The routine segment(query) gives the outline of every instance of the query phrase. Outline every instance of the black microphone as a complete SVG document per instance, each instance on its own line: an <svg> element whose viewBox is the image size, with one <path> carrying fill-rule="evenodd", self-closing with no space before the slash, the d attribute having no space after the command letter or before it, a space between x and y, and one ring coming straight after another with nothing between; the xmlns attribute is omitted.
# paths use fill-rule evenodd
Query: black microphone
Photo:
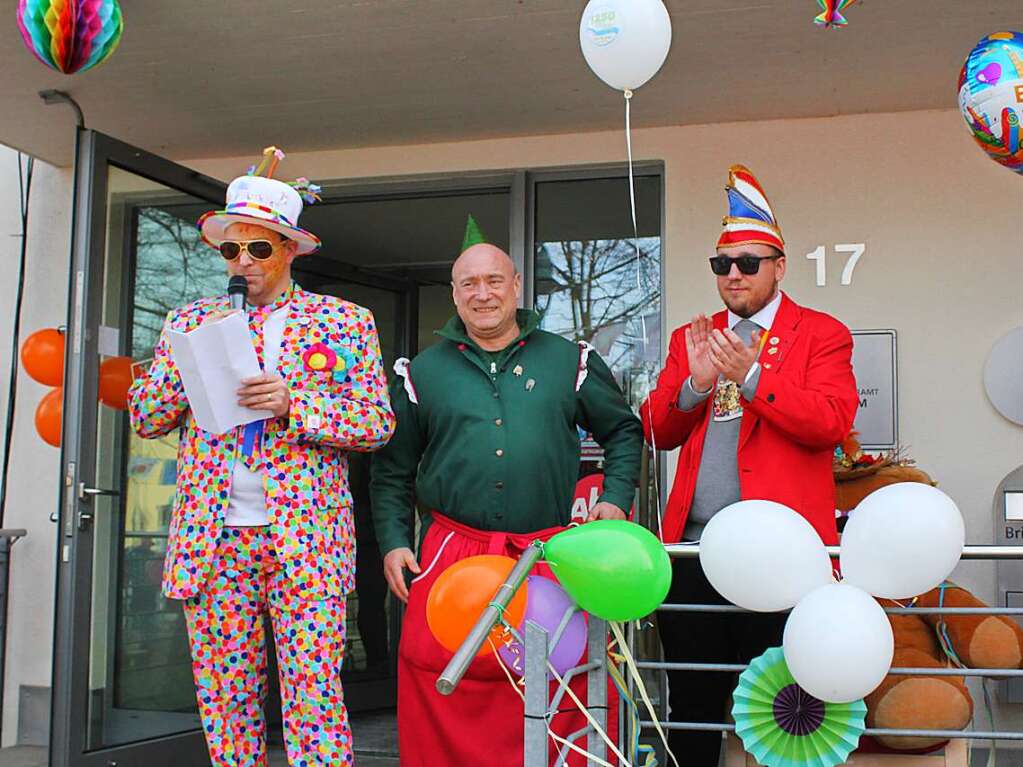
<svg viewBox="0 0 1023 767"><path fill-rule="evenodd" d="M245 277L237 275L230 277L227 290L229 298L231 309L244 309L247 297L248 287L247 281Z"/></svg>

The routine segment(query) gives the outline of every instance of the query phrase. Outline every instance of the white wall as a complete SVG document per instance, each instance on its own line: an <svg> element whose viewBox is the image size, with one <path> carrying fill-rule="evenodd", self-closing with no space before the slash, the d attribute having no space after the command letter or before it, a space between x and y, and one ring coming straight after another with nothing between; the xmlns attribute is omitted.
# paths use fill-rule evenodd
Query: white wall
<svg viewBox="0 0 1023 767"><path fill-rule="evenodd" d="M665 297L669 327L677 327L695 313L721 307L705 258L713 249L726 208L723 189L729 164L743 161L759 176L780 220L791 257L784 288L798 301L835 314L852 328L896 328L899 333L901 439L910 454L955 498L967 519L969 543L993 541L991 502L998 480L1023 461L1023 429L999 417L983 393L981 371L989 346L1009 329L1023 324L1020 275L1023 265L1018 222L1023 206L1023 179L987 160L971 141L957 111L942 111L637 130L633 144L637 159L663 160L666 171ZM281 167L282 174L320 180L610 162L624 158L624 136L618 132L292 154ZM820 244L863 242L868 246L849 287L839 285L842 260L831 254L826 288L815 287L814 263L803 258ZM964 565L956 576L990 600L993 596L993 565ZM207 173L227 180L244 170L251 157L189 162Z"/></svg>
<svg viewBox="0 0 1023 767"><path fill-rule="evenodd" d="M785 287L796 300L833 313L853 328L892 327L899 331L901 437L909 452L959 504L966 518L969 543L992 542L992 496L999 479L1023 461L1023 429L1000 418L982 393L981 370L988 349L1004 332L1023 323L1019 215L1023 208L1023 180L985 159L973 145L954 110L643 130L633 137L637 158L663 160L666 171L665 299L669 326L676 327L695 313L720 307L706 261L720 231L727 166L746 162L763 181L786 235L791 260ZM12 735L17 684L48 684L53 584L54 532L46 517L56 507L57 453L39 442L32 429L31 412L42 388L23 378L9 525L30 526L31 536L15 548L11 611L12 632L5 700L5 743ZM307 176L315 181L622 161L626 149L621 132L293 154L282 165L282 177ZM63 321L67 257L68 173L39 166L34 200L26 331ZM819 246L862 241L868 246L850 287L839 286L840 260L830 260L827 287L814 286L814 264L802 257ZM252 156L184 162L225 181L244 171L262 149L254 146ZM986 599L994 598L993 564L964 564L955 577ZM1023 715L1003 706L998 724L1023 728ZM6 170L1 170L0 196L14 200ZM0 344L7 336L8 311L0 311ZM287 136L268 136L266 140L287 146ZM5 293L0 293L0 307L11 306ZM0 169L14 164L0 154ZM0 204L0 217L16 205Z"/></svg>
<svg viewBox="0 0 1023 767"><path fill-rule="evenodd" d="M3 746L14 742L17 732L18 689L23 685L44 687L50 685L55 577L56 527L48 518L57 508L60 470L58 450L42 442L34 430L34 408L47 389L19 371L9 489L4 527L26 529L29 535L14 545L11 560L7 642L7 663L3 703ZM21 340L40 328L62 326L66 318L71 173L36 161L30 201L25 297L22 311ZM18 199L17 153L0 146L0 256L4 277L0 282L0 411L6 415L16 274L21 230Z"/></svg>

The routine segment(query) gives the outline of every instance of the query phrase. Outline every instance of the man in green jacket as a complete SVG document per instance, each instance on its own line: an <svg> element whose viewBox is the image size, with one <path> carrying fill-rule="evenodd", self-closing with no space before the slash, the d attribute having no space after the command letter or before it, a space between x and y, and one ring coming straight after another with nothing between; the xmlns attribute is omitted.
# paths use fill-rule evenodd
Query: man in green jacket
<svg viewBox="0 0 1023 767"><path fill-rule="evenodd" d="M399 360L391 395L398 426L388 446L374 457L372 484L373 514L390 590L408 605L399 649L398 718L402 767L478 764L520 766L522 759L522 703L492 654L476 658L454 695L441 697L433 685L452 655L433 638L426 624L425 605L431 584L442 571L461 558L482 554L517 555L536 538L545 539L569 523L580 452L579 428L590 433L605 450L605 488L588 519L624 519L635 494L642 451L642 429L605 363L590 347L538 329L538 314L517 309L522 281L508 255L494 246L472 240L467 231L467 246L452 268L453 299L458 314L438 333L443 340L409 361ZM413 506L423 509L420 557L413 555ZM560 713L553 726L564 734L585 725L579 717ZM416 576L406 588L405 569Z"/></svg>

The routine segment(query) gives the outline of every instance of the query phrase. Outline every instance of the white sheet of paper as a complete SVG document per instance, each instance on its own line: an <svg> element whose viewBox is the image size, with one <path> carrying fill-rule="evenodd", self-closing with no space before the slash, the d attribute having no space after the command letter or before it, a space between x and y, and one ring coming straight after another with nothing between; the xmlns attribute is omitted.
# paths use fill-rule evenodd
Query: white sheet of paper
<svg viewBox="0 0 1023 767"><path fill-rule="evenodd" d="M237 392L243 379L258 376L261 372L244 312L235 312L219 320L204 324L188 332L168 331L173 359L181 377L187 399L198 427L214 434L222 434L237 426L272 417L271 411L255 410L237 404Z"/></svg>

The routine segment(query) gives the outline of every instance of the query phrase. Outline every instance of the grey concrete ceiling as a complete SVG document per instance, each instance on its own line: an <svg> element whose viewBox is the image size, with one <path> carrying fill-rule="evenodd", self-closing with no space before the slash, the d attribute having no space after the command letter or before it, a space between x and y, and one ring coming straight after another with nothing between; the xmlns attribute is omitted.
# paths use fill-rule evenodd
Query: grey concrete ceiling
<svg viewBox="0 0 1023 767"><path fill-rule="evenodd" d="M578 48L579 0L122 0L126 26L122 45L108 63L89 73L67 77L44 68L23 47L12 14L0 25L0 141L61 165L70 162L73 120L67 107L43 105L36 93L43 88L64 88L80 102L89 126L170 158L241 155L272 140L293 151L611 129L621 125L621 99L589 72ZM638 127L954 107L955 83L964 56L982 35L1006 28L1023 28L1020 0L862 0L849 11L849 28L824 32L811 23L818 9L814 0L667 0L674 28L673 48L660 74L637 94L633 120Z"/></svg>

